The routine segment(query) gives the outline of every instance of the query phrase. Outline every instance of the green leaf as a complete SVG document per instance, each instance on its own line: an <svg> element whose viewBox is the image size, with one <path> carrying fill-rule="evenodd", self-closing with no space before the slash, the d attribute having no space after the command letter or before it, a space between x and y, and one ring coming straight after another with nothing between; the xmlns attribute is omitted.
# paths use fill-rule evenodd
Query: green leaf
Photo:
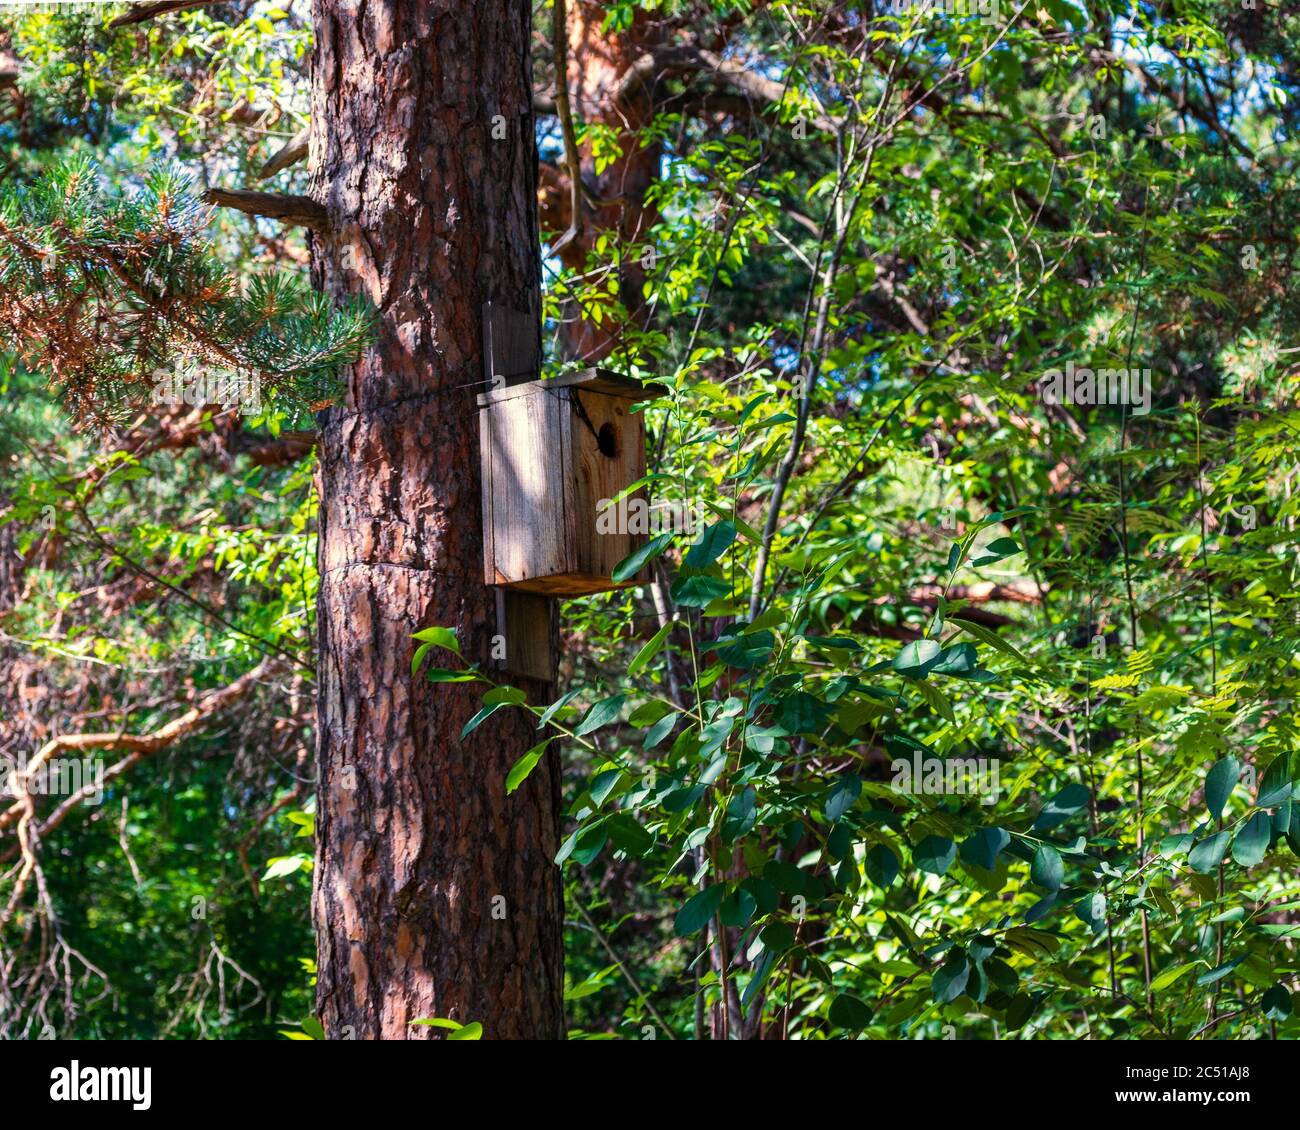
<svg viewBox="0 0 1300 1130"><path fill-rule="evenodd" d="M803 893L807 885L807 877L797 865L787 860L774 860L768 861L763 870L763 878L784 893L792 895Z"/></svg>
<svg viewBox="0 0 1300 1130"><path fill-rule="evenodd" d="M964 863L991 871L996 865L998 855L1010 842L1010 836L1001 827L986 827L980 829L970 837L962 841L959 847L959 855Z"/></svg>
<svg viewBox="0 0 1300 1130"><path fill-rule="evenodd" d="M1095 934L1100 934L1106 929L1106 920L1107 900L1104 893L1098 891L1079 900L1075 905L1075 913L1078 918L1090 926Z"/></svg>
<svg viewBox="0 0 1300 1130"><path fill-rule="evenodd" d="M956 848L953 840L935 835L927 835L913 848L913 861L921 871L938 876L944 875L955 861L956 855Z"/></svg>
<svg viewBox="0 0 1300 1130"><path fill-rule="evenodd" d="M757 900L751 891L739 885L720 905L719 914L724 925L732 927L742 927L747 925L757 911Z"/></svg>
<svg viewBox="0 0 1300 1130"><path fill-rule="evenodd" d="M301 853L291 855L272 858L268 860L268 866L261 878L265 881L285 877L301 870L311 871L314 862L311 857Z"/></svg>
<svg viewBox="0 0 1300 1130"><path fill-rule="evenodd" d="M1188 855L1188 862L1193 870L1204 874L1214 871L1222 862L1227 851L1231 836L1230 831L1223 831L1194 845Z"/></svg>
<svg viewBox="0 0 1300 1130"><path fill-rule="evenodd" d="M828 651L844 651L857 652L863 650L862 645L850 637L845 636L827 637L806 634L802 637L808 645L814 649Z"/></svg>
<svg viewBox="0 0 1300 1130"><path fill-rule="evenodd" d="M1151 988L1153 992L1159 992L1171 986L1189 972L1198 967L1201 962L1190 962L1162 970L1151 982Z"/></svg>
<svg viewBox="0 0 1300 1130"><path fill-rule="evenodd" d="M956 725L956 716L949 699L933 684L923 681L917 681L915 685L916 689L935 712L952 724Z"/></svg>
<svg viewBox="0 0 1300 1130"><path fill-rule="evenodd" d="M1056 953L1060 946L1060 939L1052 933L1027 927L1016 927L1006 931L1003 936L1008 946L1036 959Z"/></svg>
<svg viewBox="0 0 1300 1130"><path fill-rule="evenodd" d="M675 531L668 531L652 539L628 556L615 567L611 575L613 581L620 583L633 578L650 562L664 552L671 543L675 535Z"/></svg>
<svg viewBox="0 0 1300 1130"><path fill-rule="evenodd" d="M1239 965L1245 960L1246 955L1241 955L1207 971L1197 978L1196 984L1201 987L1216 983L1226 977Z"/></svg>
<svg viewBox="0 0 1300 1130"><path fill-rule="evenodd" d="M937 641L926 639L920 639L907 644L893 660L893 669L904 675L913 676L922 675L938 661L943 649Z"/></svg>
<svg viewBox="0 0 1300 1130"><path fill-rule="evenodd" d="M1272 822L1268 814L1257 810L1237 832L1232 842L1232 857L1241 866L1247 868L1253 867L1262 861L1270 843Z"/></svg>
<svg viewBox="0 0 1300 1130"><path fill-rule="evenodd" d="M658 653L662 648L670 633L677 625L677 621L669 621L660 628L656 633L638 652L627 669L627 676L631 678L636 676Z"/></svg>
<svg viewBox="0 0 1300 1130"><path fill-rule="evenodd" d="M841 775L828 795L823 811L827 821L835 824L854 804L861 792L862 784L860 779L851 773Z"/></svg>
<svg viewBox="0 0 1300 1130"><path fill-rule="evenodd" d="M566 839L558 850L554 859L554 861L557 865L561 865L571 856L575 849L578 837L583 829L579 828L573 831Z"/></svg>
<svg viewBox="0 0 1300 1130"><path fill-rule="evenodd" d="M674 711L670 711L647 731L642 744L644 749L649 750L654 749L672 730L681 715Z"/></svg>
<svg viewBox="0 0 1300 1130"><path fill-rule="evenodd" d="M635 858L643 857L654 848L654 836L627 813L620 812L612 815L606 823L609 839L616 848Z"/></svg>
<svg viewBox="0 0 1300 1130"><path fill-rule="evenodd" d="M1012 656L1028 666L1031 661L1021 651L990 629L985 626L954 616L949 616L947 622L960 628L980 641L1004 653Z"/></svg>
<svg viewBox="0 0 1300 1130"><path fill-rule="evenodd" d="M670 589L672 597L678 606L688 608L702 608L716 600L731 594L731 586L722 580L702 574L694 574L686 577L679 577Z"/></svg>
<svg viewBox="0 0 1300 1130"><path fill-rule="evenodd" d="M429 627L414 633L413 638L424 643L449 650L459 656L460 650L456 635L453 629L442 627Z"/></svg>
<svg viewBox="0 0 1300 1130"><path fill-rule="evenodd" d="M703 569L711 565L721 557L736 539L737 533L735 525L731 521L724 520L705 527L701 532L699 538L687 551L684 557L685 563L692 568Z"/></svg>
<svg viewBox="0 0 1300 1130"><path fill-rule="evenodd" d="M977 670L978 664L976 649L972 644L962 643L951 647L942 649L936 661L925 669L931 674L943 674L959 676L967 675Z"/></svg>
<svg viewBox="0 0 1300 1130"><path fill-rule="evenodd" d="M583 999L600 991L606 986L607 969L593 974L580 983L565 991L562 997L566 1002Z"/></svg>
<svg viewBox="0 0 1300 1130"><path fill-rule="evenodd" d="M468 721L462 730L460 737L463 739L480 726L489 717L506 704L502 702L496 702L483 707Z"/></svg>
<svg viewBox="0 0 1300 1130"><path fill-rule="evenodd" d="M1016 1031L1023 1027L1033 1015L1038 1003L1035 997L1023 992L1017 992L1006 1009L1005 1018L1008 1031Z"/></svg>
<svg viewBox="0 0 1300 1130"><path fill-rule="evenodd" d="M596 730L617 720L628 697L627 695L620 694L603 700L594 704L582 720L575 732L576 736L584 736Z"/></svg>
<svg viewBox="0 0 1300 1130"><path fill-rule="evenodd" d="M413 677L416 673L419 666L424 656L434 645L429 643L422 643L416 649L413 655L411 666L411 673Z"/></svg>
<svg viewBox="0 0 1300 1130"><path fill-rule="evenodd" d="M479 676L471 672L434 668L427 671L426 676L430 683L460 683L481 681Z"/></svg>
<svg viewBox="0 0 1300 1130"><path fill-rule="evenodd" d="M1055 891L1060 889L1064 882L1064 868L1060 855L1051 845L1041 844L1035 852L1031 866L1031 878L1034 883L1048 890Z"/></svg>
<svg viewBox="0 0 1300 1130"><path fill-rule="evenodd" d="M776 636L770 631L764 629L735 636L728 636L720 639L714 649L719 658L729 666L742 670L752 670L765 665L776 645Z"/></svg>
<svg viewBox="0 0 1300 1130"><path fill-rule="evenodd" d="M483 704L488 705L519 705L526 701L526 694L520 689L508 686L494 687L483 696Z"/></svg>
<svg viewBox="0 0 1300 1130"><path fill-rule="evenodd" d="M754 545L761 544L762 538L759 532L737 515L729 512L705 498L704 504L708 509L720 518L731 523L736 527L737 533L746 538Z"/></svg>
<svg viewBox="0 0 1300 1130"><path fill-rule="evenodd" d="M977 566L995 563L1004 559L1022 552L1021 547L1012 539L1004 537L995 539L986 545L981 556L972 559L970 565Z"/></svg>
<svg viewBox="0 0 1300 1130"><path fill-rule="evenodd" d="M726 742L735 726L737 719L735 715L724 715L715 718L701 729L699 737L698 755L702 758L708 758L718 750Z"/></svg>
<svg viewBox="0 0 1300 1130"><path fill-rule="evenodd" d="M765 948L776 953L781 953L791 948L795 941L795 933L790 924L784 921L772 920L767 923L761 932L762 943Z"/></svg>
<svg viewBox="0 0 1300 1130"><path fill-rule="evenodd" d="M898 858L892 849L882 844L877 844L871 848L867 855L865 868L868 878L878 886L886 889L891 886L898 874L900 865Z"/></svg>
<svg viewBox="0 0 1300 1130"><path fill-rule="evenodd" d="M674 921L674 931L677 936L684 937L696 933L706 925L716 912L725 893L725 885L715 884L697 893L687 900L679 910Z"/></svg>
<svg viewBox="0 0 1300 1130"><path fill-rule="evenodd" d="M590 863L599 855L609 838L605 820L602 819L582 829L576 834L572 850L574 859L585 866Z"/></svg>
<svg viewBox="0 0 1300 1130"><path fill-rule="evenodd" d="M789 734L817 734L824 728L834 712L829 705L807 692L796 691L786 697L782 702L778 716L779 723Z"/></svg>
<svg viewBox="0 0 1300 1130"><path fill-rule="evenodd" d="M1276 984L1266 991L1261 998L1260 1006L1267 1018L1276 1021L1285 1021L1291 1016L1293 1009L1293 997L1286 987L1280 984Z"/></svg>
<svg viewBox="0 0 1300 1130"><path fill-rule="evenodd" d="M1274 758L1262 776L1255 802L1256 806L1262 808L1273 808L1281 805L1291 797L1294 785L1289 772L1289 755L1283 754Z"/></svg>
<svg viewBox="0 0 1300 1130"><path fill-rule="evenodd" d="M1080 783L1070 783L1047 802L1034 823L1033 828L1039 831L1048 830L1062 823L1072 815L1086 807L1090 798L1089 790Z"/></svg>
<svg viewBox="0 0 1300 1130"><path fill-rule="evenodd" d="M522 784L538 763L553 738L549 738L528 751L517 760L507 775L506 784L507 795L512 794Z"/></svg>
<svg viewBox="0 0 1300 1130"><path fill-rule="evenodd" d="M1217 761L1207 774L1205 786L1205 802L1211 818L1217 820L1221 815L1226 803L1236 784L1240 774L1240 765L1234 757L1229 756Z"/></svg>
<svg viewBox="0 0 1300 1130"><path fill-rule="evenodd" d="M871 1009L856 996L842 993L834 998L828 1011L828 1018L832 1024L838 1027L853 1030L860 1030L869 1026L872 1018Z"/></svg>
<svg viewBox="0 0 1300 1130"><path fill-rule="evenodd" d="M647 727L660 720L666 715L674 713L674 709L672 705L660 699L651 699L641 704L632 711L628 719L628 724L638 729Z"/></svg>
<svg viewBox="0 0 1300 1130"><path fill-rule="evenodd" d="M598 806L603 804L624 775L620 768L615 767L603 770L595 775L589 786L589 795L594 804Z"/></svg>
<svg viewBox="0 0 1300 1130"><path fill-rule="evenodd" d="M1019 986L1019 976L1013 968L998 957L991 957L986 960L983 967L995 988L1008 996L1012 996L1017 990Z"/></svg>
<svg viewBox="0 0 1300 1130"><path fill-rule="evenodd" d="M744 407L737 421L737 428L743 429L747 421L752 414L762 403L771 398L773 394L769 392L764 392L752 398Z"/></svg>
<svg viewBox="0 0 1300 1130"><path fill-rule="evenodd" d="M580 688L569 691L546 708L539 718L537 728L541 729L546 725L576 697L581 693Z"/></svg>
<svg viewBox="0 0 1300 1130"><path fill-rule="evenodd" d="M950 1003L965 991L969 979L971 967L968 958L961 950L955 950L948 959L934 974L932 980L932 991L935 1001L940 1004Z"/></svg>
<svg viewBox="0 0 1300 1130"><path fill-rule="evenodd" d="M734 796L727 806L722 825L721 833L724 843L731 844L749 832L755 825L757 813L757 791L751 786L747 786Z"/></svg>
<svg viewBox="0 0 1300 1130"><path fill-rule="evenodd" d="M482 1024L476 1022L472 1022L461 1027L451 1033L447 1038L449 1040L481 1040L483 1032Z"/></svg>

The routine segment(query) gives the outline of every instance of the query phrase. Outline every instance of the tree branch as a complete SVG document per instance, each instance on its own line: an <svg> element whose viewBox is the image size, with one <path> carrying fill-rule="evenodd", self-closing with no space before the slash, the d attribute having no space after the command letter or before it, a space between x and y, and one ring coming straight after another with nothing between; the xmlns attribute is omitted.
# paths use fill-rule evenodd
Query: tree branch
<svg viewBox="0 0 1300 1130"><path fill-rule="evenodd" d="M107 27L111 29L142 23L161 15L173 12L202 7L218 2L218 0L155 0L155 2L134 4L128 11L110 21Z"/></svg>
<svg viewBox="0 0 1300 1130"><path fill-rule="evenodd" d="M567 30L566 7L564 0L554 0L552 30L556 77L555 104L561 127L566 162L570 179L570 223L568 228L548 251L548 255L554 255L568 245L581 237L584 225L582 206L583 184L581 174L581 162L576 139L568 91L567 58L568 34Z"/></svg>
<svg viewBox="0 0 1300 1130"><path fill-rule="evenodd" d="M265 162L258 174L258 180L264 180L305 159L308 155L309 143L309 127L304 126L280 149Z"/></svg>
<svg viewBox="0 0 1300 1130"><path fill-rule="evenodd" d="M767 105L780 104L785 94L785 84L768 78L737 60L725 60L713 52L686 43L666 47L640 56L619 79L613 93L613 102L622 109L640 92L652 91L656 80L666 76L695 72L705 77L712 77L731 87L748 99ZM818 130L834 133L843 123L841 119L820 114L812 115L811 122Z"/></svg>
<svg viewBox="0 0 1300 1130"><path fill-rule="evenodd" d="M141 735L112 732L61 735L47 742L23 769L21 779L17 768L10 773L11 785L20 796L20 800L0 816L0 829L22 816L28 784L40 768L53 758L65 753L92 750L128 750L130 755L106 772L105 776L115 776L140 760L172 744L195 731L214 714L238 701L268 674L277 661L267 659L225 687L208 692L190 709L152 732ZM60 823L69 809L90 793L84 789L65 800L39 828L42 833Z"/></svg>
<svg viewBox="0 0 1300 1130"><path fill-rule="evenodd" d="M1094 47L1089 54L1094 62L1125 67L1134 77L1143 89L1171 103L1175 110L1189 113L1209 129L1225 143L1253 162L1255 158L1254 152L1234 134L1223 126L1214 114L1181 92L1174 90L1135 60L1117 55L1109 50Z"/></svg>
<svg viewBox="0 0 1300 1130"><path fill-rule="evenodd" d="M325 207L310 197L270 193L243 189L211 189L203 196L206 202L220 206L227 207L252 215L264 217L322 232L328 232L328 219Z"/></svg>

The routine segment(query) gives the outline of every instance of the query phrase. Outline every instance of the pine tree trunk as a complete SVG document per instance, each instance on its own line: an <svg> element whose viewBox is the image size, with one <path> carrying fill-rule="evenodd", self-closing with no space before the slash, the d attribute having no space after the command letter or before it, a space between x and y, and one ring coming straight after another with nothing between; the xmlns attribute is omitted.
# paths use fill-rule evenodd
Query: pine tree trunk
<svg viewBox="0 0 1300 1130"><path fill-rule="evenodd" d="M431 624L456 628L467 661L485 660L496 628L494 594L483 585L476 382L482 381L481 306L486 299L537 310L536 160L528 60L530 9L526 0L316 0L311 139L316 198L327 207L332 233L314 242L315 279L329 294L365 293L379 310L379 339L350 373L346 401L322 415L320 461L318 810L314 906L318 943L318 1008L329 1038L410 1038L442 1033L410 1022L426 1016L482 1023L485 1038L563 1038L562 890L554 858L559 842L559 767L555 754L545 757L518 792L505 796L505 774L539 736L522 711L502 709L462 742L460 730L480 705L480 690L411 678L412 633ZM459 666L453 655L435 651L434 665Z"/></svg>

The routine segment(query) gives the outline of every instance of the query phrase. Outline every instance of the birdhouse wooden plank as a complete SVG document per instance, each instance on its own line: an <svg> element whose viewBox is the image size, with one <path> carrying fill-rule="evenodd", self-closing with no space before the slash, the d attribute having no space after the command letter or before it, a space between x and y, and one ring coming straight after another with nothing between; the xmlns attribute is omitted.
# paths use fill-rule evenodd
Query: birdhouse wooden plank
<svg viewBox="0 0 1300 1130"><path fill-rule="evenodd" d="M557 631L555 601L543 595L498 586L495 590L497 606L497 632L494 636L488 661L489 667L542 682L553 682L555 675L553 644Z"/></svg>
<svg viewBox="0 0 1300 1130"><path fill-rule="evenodd" d="M606 370L588 369L546 381L535 380L493 389L478 396L483 478L484 571L486 583L537 593L573 597L637 584L636 578L616 584L610 577L615 566L644 543L645 534L622 529L612 514L598 523L601 506L645 475L645 426L634 404L663 394L663 385L646 385Z"/></svg>

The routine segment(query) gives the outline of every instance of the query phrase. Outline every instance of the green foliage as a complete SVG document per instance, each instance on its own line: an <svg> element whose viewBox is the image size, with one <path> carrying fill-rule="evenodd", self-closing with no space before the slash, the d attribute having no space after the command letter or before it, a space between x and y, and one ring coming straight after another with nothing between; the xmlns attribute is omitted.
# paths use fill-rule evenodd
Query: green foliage
<svg viewBox="0 0 1300 1130"><path fill-rule="evenodd" d="M1277 981L1295 984L1295 731L1287 710L1296 673L1294 534L1295 369L1281 352L1300 324L1289 284L1294 259L1266 235L1293 182L1265 171L1291 146L1289 101L1251 100L1229 127L1260 154L1253 167L1206 126L1135 83L1122 62L1096 67L1102 29L1064 5L1008 27L881 19L860 52L851 16L830 37L785 38L780 19L813 18L806 7L748 14L743 41L790 83L780 110L733 131L666 113L642 133L669 152L653 229L616 255L612 238L548 289L549 314L622 327L613 357L628 371L670 384L667 400L650 406L651 490L668 502L701 504L713 517L691 533L661 535L613 573L624 580L650 565L669 618L643 591L565 607L581 652L570 717L617 697L623 708L594 730L586 787L571 791L570 897L587 901L603 874L634 874L609 916L658 914L659 930L620 931L687 1036L697 994L715 1021L729 981L742 1002L726 1023L750 1035L776 1024L795 1038L977 1036L1231 1038L1294 1033ZM1200 66L1213 85L1245 59L1208 12L1136 20L1122 59L1176 43L1175 57L1143 64L1167 82ZM1086 403L1058 411L1038 396L1038 379L1065 364L1152 368L1151 414ZM648 264L639 316L610 279L636 257ZM819 108L844 122L836 137L796 119ZM654 958L671 934L693 940L673 962ZM909 89L891 89L884 75L910 58ZM998 776L993 790L961 789L978 768ZM608 832L631 817L647 835Z"/></svg>
<svg viewBox="0 0 1300 1130"><path fill-rule="evenodd" d="M202 235L209 215L194 192L191 177L177 170L152 170L133 196L107 195L100 173L88 159L78 158L51 168L38 182L0 195L0 308L5 343L28 364L46 369L71 414L77 419L122 422L150 404L157 387L188 363L214 367L258 381L263 394L289 417L325 406L335 393L334 375L341 365L354 360L370 335L372 314L360 299L336 309L330 300L291 274L275 273L242 278L225 264Z"/></svg>
<svg viewBox="0 0 1300 1130"><path fill-rule="evenodd" d="M501 710L530 712L538 744L501 765L508 805L548 750L563 751L567 1002L575 1038L783 1034L793 1038L1295 1038L1300 766L1292 704L1300 691L1295 461L1300 432L1294 275L1296 28L1211 4L1157 9L1047 2L996 25L935 14L863 21L856 5L674 3L607 5L609 35L667 16L666 35L718 43L782 89L771 105L734 97L717 78L665 70L655 113L631 139L609 122L578 122L597 176L645 146L661 159L641 223L600 229L584 262L551 268L543 300L548 338L576 319L614 337L606 364L669 387L647 410L654 498L707 516L692 529L661 532L612 572L654 583L566 604L566 683L544 704L466 664L451 629L431 625L412 641L411 677L482 687L465 739ZM309 407L364 336L365 315L313 299L303 280L251 269L268 233L241 219L209 222L184 174L159 171L165 160L250 175L306 112L301 25L263 11L267 25L191 12L126 38L82 13L13 23L39 125L25 146L0 123L15 174L0 201L0 269L7 330L4 526L30 563L24 600L3 625L70 695L88 668L110 671L84 708L105 711L146 673L164 698L222 685L272 650L307 659L316 584L310 469L209 468L187 455L97 451L67 433L43 378L78 412L122 416L150 369L184 350L265 372L278 409ZM126 837L145 883L123 868L116 820L125 792L111 790L103 819L66 822L48 868L69 943L109 974L112 1007L89 976L65 1022L79 1033L319 1037L307 983L310 803L291 792L301 736L258 773L216 739L194 739L132 783ZM1067 365L1151 369L1150 406L1044 402L1044 375ZM204 961L210 942L267 988L238 998L221 1024L158 989ZM130 559L221 602L221 625L172 592L105 622L84 611L86 590L129 580ZM235 100L265 106L273 134L241 133ZM284 818L255 825L243 808L266 795L285 800ZM263 736L294 726L264 702L248 726ZM184 900L215 889L216 915L195 926ZM424 1017L414 1023L477 1039L476 1025ZM37 558L57 534L69 553L56 567Z"/></svg>

